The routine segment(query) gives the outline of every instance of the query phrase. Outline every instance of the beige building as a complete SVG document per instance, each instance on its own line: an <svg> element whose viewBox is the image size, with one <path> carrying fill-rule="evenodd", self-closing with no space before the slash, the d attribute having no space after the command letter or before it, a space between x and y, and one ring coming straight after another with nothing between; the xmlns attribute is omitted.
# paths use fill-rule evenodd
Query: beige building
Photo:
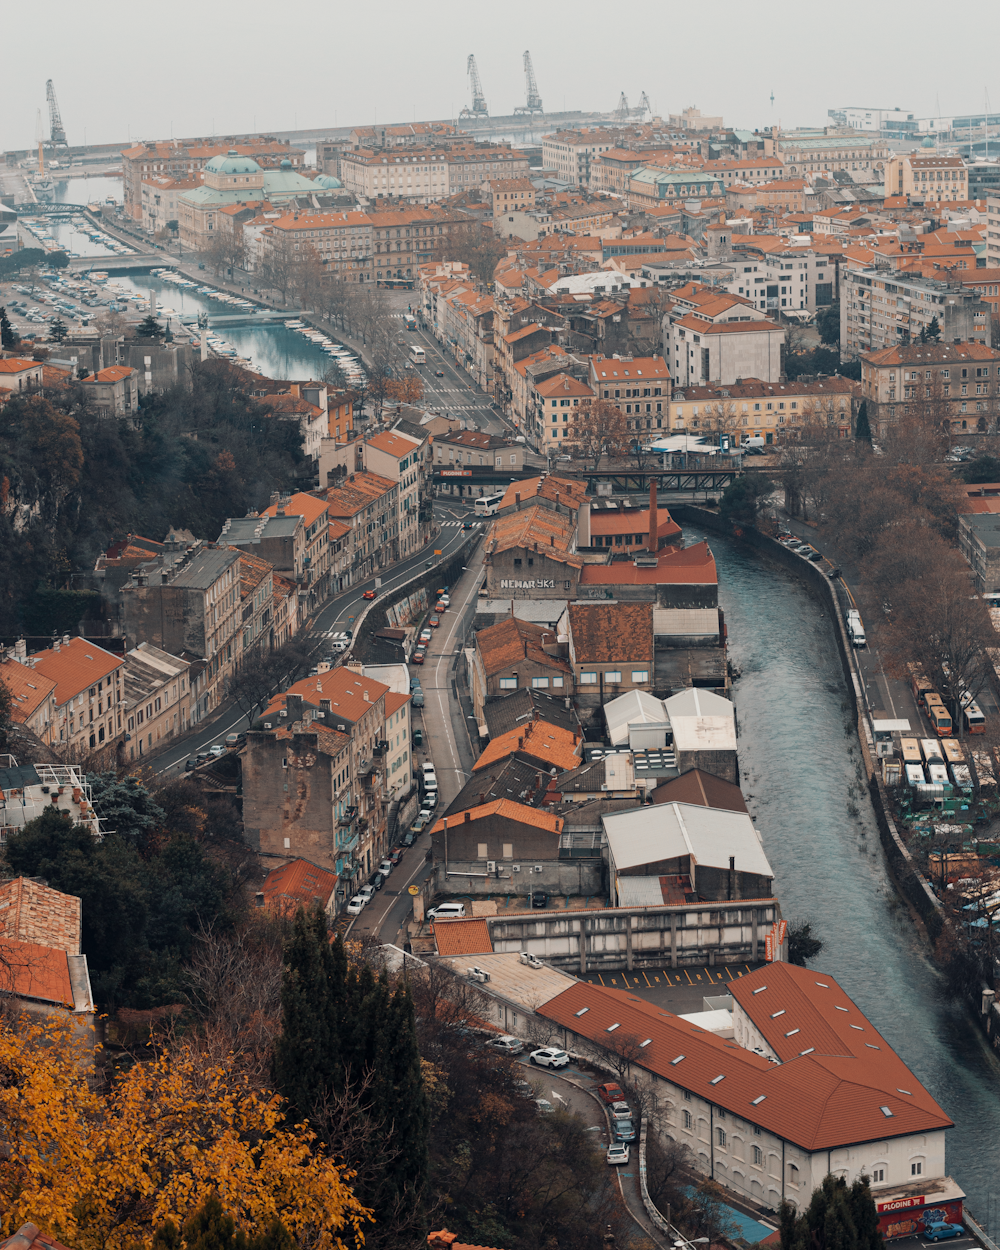
<svg viewBox="0 0 1000 1250"><path fill-rule="evenodd" d="M671 129L703 131L724 129L723 116L703 116L698 108L692 106L682 110L678 115L668 115L668 124Z"/></svg>
<svg viewBox="0 0 1000 1250"><path fill-rule="evenodd" d="M61 641L55 641L51 648L36 653L27 660L32 669L55 683L55 718L51 738L52 744L66 760L79 761L92 751L119 743L124 732L124 660L81 638L64 635Z"/></svg>
<svg viewBox="0 0 1000 1250"><path fill-rule="evenodd" d="M427 205L498 179L508 180L528 175L528 157L504 145L465 143L446 146L404 147L382 150L359 148L343 151L340 158L341 178L345 188L364 200L401 200L416 205Z"/></svg>
<svg viewBox="0 0 1000 1250"><path fill-rule="evenodd" d="M14 724L24 725L47 745L52 745L57 718L57 706L55 696L57 681L46 677L26 665L26 646L22 639L14 647L12 657L0 663L0 681L10 692L12 702L11 719Z"/></svg>
<svg viewBox="0 0 1000 1250"><path fill-rule="evenodd" d="M943 425L957 432L968 430L984 432L995 428L1000 402L1000 351L976 342L955 343L915 343L891 347L862 356L862 394L867 403L869 421L873 434L884 435L892 424L908 417L926 418L938 429Z"/></svg>
<svg viewBox="0 0 1000 1250"><path fill-rule="evenodd" d="M617 147L616 133L610 130L566 130L542 137L542 156L544 169L554 171L556 177L577 186L590 187L592 175L591 166L595 159Z"/></svg>
<svg viewBox="0 0 1000 1250"><path fill-rule="evenodd" d="M840 376L823 378L814 382L765 382L749 377L728 385L675 387L669 403L669 429L672 434L689 433L698 437L708 433L729 433L733 447L749 438L762 439L769 445L800 437L804 429L819 427L836 429L840 437L849 437L854 429L858 399L858 384Z"/></svg>
<svg viewBox="0 0 1000 1250"><path fill-rule="evenodd" d="M886 196L906 196L925 201L963 201L968 199L968 170L962 157L940 155L933 151L922 150L908 154L893 156L885 162L884 187Z"/></svg>
<svg viewBox="0 0 1000 1250"><path fill-rule="evenodd" d="M191 692L189 678L190 662L167 653L147 643L142 643L124 656L124 688L126 721L125 752L129 760L141 759L153 752L161 742L183 733L190 727L190 708Z"/></svg>
<svg viewBox="0 0 1000 1250"><path fill-rule="evenodd" d="M398 482L369 471L348 473L338 486L329 488L325 493L327 512L331 521L338 521L347 528L343 536L342 583L337 588L342 589L365 578L394 561L393 551L398 549Z"/></svg>
<svg viewBox="0 0 1000 1250"><path fill-rule="evenodd" d="M1000 196L990 196L987 201L987 228L984 236L986 244L986 269L1000 269Z"/></svg>
<svg viewBox="0 0 1000 1250"><path fill-rule="evenodd" d="M373 237L372 221L365 213L351 211L309 214L299 213L267 214L261 229L255 232L256 247L252 249L254 268L266 262L269 251L277 246L292 263L305 261L312 255L323 267L324 275L346 281L371 281L372 271Z"/></svg>
<svg viewBox="0 0 1000 1250"><path fill-rule="evenodd" d="M179 196L200 186L200 179L175 178L165 174L143 176L141 184L141 220L143 229L152 234L165 230L170 222L175 222L179 230Z"/></svg>
<svg viewBox="0 0 1000 1250"><path fill-rule="evenodd" d="M115 365L103 369L79 382L80 386L101 415L123 418L135 418L138 412L139 376L138 370L127 366Z"/></svg>
<svg viewBox="0 0 1000 1250"><path fill-rule="evenodd" d="M310 608L329 594L330 566L329 527L325 501L302 491L290 496L272 496L272 502L261 515L274 518L302 517L303 525L304 547L303 568L296 578L303 602Z"/></svg>
<svg viewBox="0 0 1000 1250"><path fill-rule="evenodd" d="M868 268L841 268L840 275L841 354L844 359L853 359L865 353L915 343L936 321L942 342L950 344L976 342L986 346L990 340L991 306L975 289L956 282L943 281L901 271L892 271L875 264Z"/></svg>

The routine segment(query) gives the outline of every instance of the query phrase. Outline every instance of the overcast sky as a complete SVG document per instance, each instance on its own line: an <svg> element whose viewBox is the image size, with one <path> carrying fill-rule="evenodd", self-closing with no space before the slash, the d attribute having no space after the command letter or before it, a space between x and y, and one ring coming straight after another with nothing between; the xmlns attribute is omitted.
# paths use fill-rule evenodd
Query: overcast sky
<svg viewBox="0 0 1000 1250"><path fill-rule="evenodd" d="M691 105L740 127L823 125L828 108L846 105L901 107L922 116L982 110L994 40L981 24L958 57L941 59L927 44L943 13L923 0L908 4L843 0L835 6L775 0L762 7L721 0L710 6L660 4L642 9L587 0L570 5L511 0L500 6L465 0L374 0L350 4L303 0L280 4L179 0L163 5L58 0L44 8L44 28L17 39L17 54L5 56L1 148L24 148L36 140L36 110L41 107L47 137L45 81L52 77L70 144L203 135L448 118L470 100L465 58L474 52L492 114L508 113L524 102L523 51L530 48L545 109L613 110L623 89L634 106L644 89L661 115ZM991 105L1000 112L1000 84L993 85Z"/></svg>

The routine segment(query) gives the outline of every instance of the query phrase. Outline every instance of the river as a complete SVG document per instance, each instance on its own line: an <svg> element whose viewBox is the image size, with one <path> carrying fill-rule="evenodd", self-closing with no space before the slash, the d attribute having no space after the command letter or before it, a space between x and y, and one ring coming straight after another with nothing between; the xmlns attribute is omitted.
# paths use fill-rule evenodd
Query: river
<svg viewBox="0 0 1000 1250"><path fill-rule="evenodd" d="M735 683L743 790L776 876L775 888L786 919L806 919L826 946L812 964L834 975L956 1123L947 1136L948 1171L967 1192L972 1215L997 1225L1000 1200L1000 1066L960 1007L951 1001L906 910L891 886L867 790L830 618L801 584L725 538L685 526L686 542L708 540L716 558L733 663L743 674Z"/></svg>

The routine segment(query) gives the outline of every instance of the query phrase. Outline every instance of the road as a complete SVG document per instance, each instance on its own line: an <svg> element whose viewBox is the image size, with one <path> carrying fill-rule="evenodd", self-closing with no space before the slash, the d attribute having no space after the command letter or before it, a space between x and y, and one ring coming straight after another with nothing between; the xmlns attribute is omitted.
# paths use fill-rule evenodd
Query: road
<svg viewBox="0 0 1000 1250"><path fill-rule="evenodd" d="M420 679L425 701L421 714L425 745L413 752L412 764L415 775L425 759L433 760L441 791L437 812L445 812L471 773L472 758L461 705L452 695L452 670L462 649L482 580L482 566L478 548L467 571L449 590L451 604L431 638L424 666L411 666L411 674ZM380 936L384 941L403 944L402 928L412 913L412 903L408 891L410 884L422 884L430 874L431 866L427 861L431 835L425 831L405 854L381 890L351 925L352 936ZM461 506L451 506L451 511L458 513Z"/></svg>
<svg viewBox="0 0 1000 1250"><path fill-rule="evenodd" d="M406 333L406 339L424 347L426 352L426 364L417 369L424 387L423 405L442 413L459 415L485 433L508 436L514 432L512 424L496 409L487 393L478 388L470 376L454 362L429 331L416 330ZM439 370L444 376L438 377Z"/></svg>
<svg viewBox="0 0 1000 1250"><path fill-rule="evenodd" d="M427 561L444 562L468 535L461 529L470 509L451 500L434 504L434 521L440 528L440 535L417 554L381 574L381 592L392 590L423 569ZM149 760L155 773L164 774L183 767L186 760L214 743L223 743L228 733L244 731L248 726L247 716L230 700L226 700L209 723L203 724ZM325 635L351 628L364 605L363 592L376 588L376 579L372 576L330 597L313 618L305 635L320 654ZM434 550L442 550L442 556L433 556Z"/></svg>

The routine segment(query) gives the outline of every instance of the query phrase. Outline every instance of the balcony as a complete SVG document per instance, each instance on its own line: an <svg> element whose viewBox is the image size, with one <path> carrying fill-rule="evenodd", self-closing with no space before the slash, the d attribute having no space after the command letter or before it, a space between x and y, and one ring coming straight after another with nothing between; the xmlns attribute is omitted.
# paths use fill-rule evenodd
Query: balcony
<svg viewBox="0 0 1000 1250"><path fill-rule="evenodd" d="M347 807L338 822L339 827L349 827L354 823L358 816L358 806Z"/></svg>

